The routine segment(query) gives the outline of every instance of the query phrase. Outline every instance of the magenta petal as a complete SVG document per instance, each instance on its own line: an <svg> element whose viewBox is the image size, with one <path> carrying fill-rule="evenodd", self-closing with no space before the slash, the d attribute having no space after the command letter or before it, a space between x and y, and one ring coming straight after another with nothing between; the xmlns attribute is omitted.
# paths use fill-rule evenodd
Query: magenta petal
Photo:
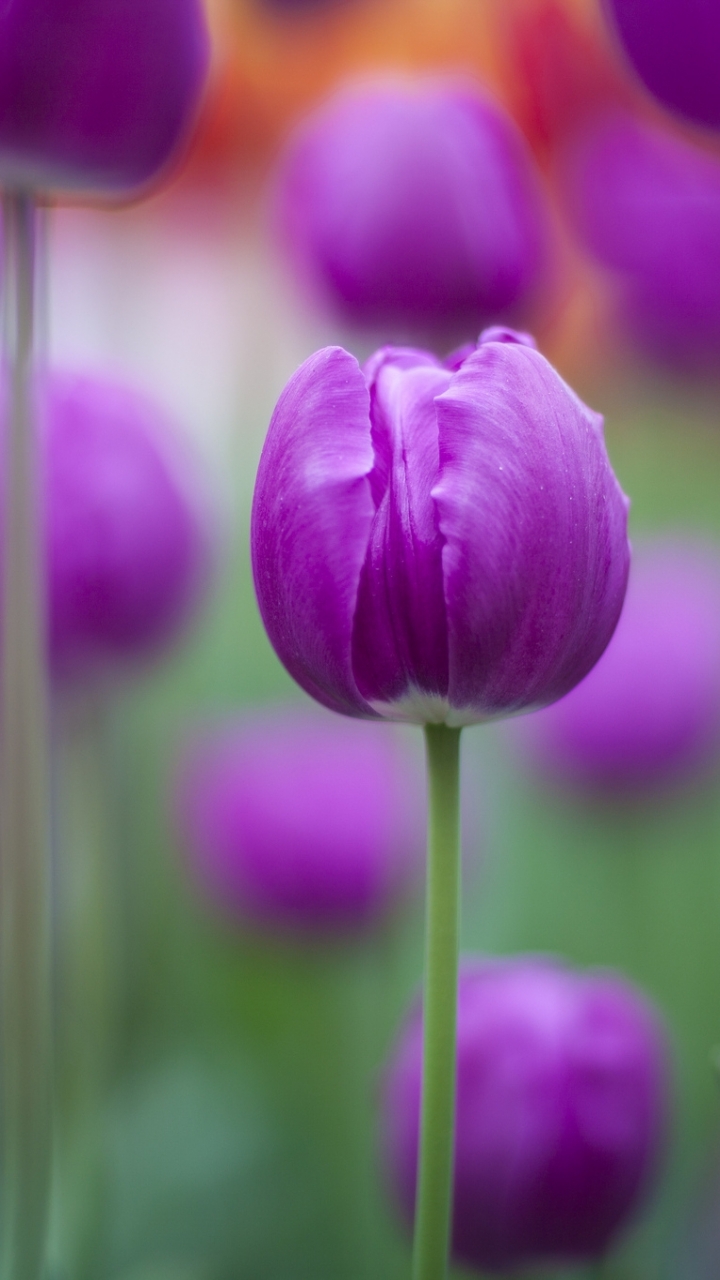
<svg viewBox="0 0 720 1280"><path fill-rule="evenodd" d="M330 346L309 357L289 381L274 412L260 462L252 514L253 572L263 622L276 652L292 676L312 696L331 709L353 715L374 715L356 687L351 664L351 636L361 570L369 540L374 508L368 476L373 466L368 387L356 359L340 348Z"/></svg>
<svg viewBox="0 0 720 1280"><path fill-rule="evenodd" d="M353 639L353 670L362 695L373 703L390 703L417 692L445 699L448 686L448 654L442 568L442 542L431 492L438 471L438 436L435 397L447 388L452 374L423 352L389 352L369 370L374 376L371 392L373 442L377 459L371 480L378 505L360 583Z"/></svg>
<svg viewBox="0 0 720 1280"><path fill-rule="evenodd" d="M485 328L480 335L478 345L494 342L523 345L536 350L537 344L532 334L504 326L496 326Z"/></svg>
<svg viewBox="0 0 720 1280"><path fill-rule="evenodd" d="M610 468L601 432L601 419L582 404L541 355L525 345L487 342L454 374L448 391L437 399L440 447L440 478L433 491L445 544L443 558L449 636L450 704L470 719L544 704L563 695L594 665L610 639L621 610L630 560L626 532L627 504Z"/></svg>

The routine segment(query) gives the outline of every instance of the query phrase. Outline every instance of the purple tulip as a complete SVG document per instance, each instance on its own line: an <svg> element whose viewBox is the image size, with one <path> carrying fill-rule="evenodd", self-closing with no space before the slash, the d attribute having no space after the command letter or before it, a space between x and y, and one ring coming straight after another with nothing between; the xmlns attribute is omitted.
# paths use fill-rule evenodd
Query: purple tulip
<svg viewBox="0 0 720 1280"><path fill-rule="evenodd" d="M581 238L602 263L616 272L625 292L625 309L631 326L647 350L674 365L716 368L720 340L720 159L698 147L619 111L596 117L588 127L579 131L566 154L561 173L569 208Z"/></svg>
<svg viewBox="0 0 720 1280"><path fill-rule="evenodd" d="M649 90L663 104L695 122L715 128L720 128L720 78L718 74L718 51L720 47L720 9L715 0L604 0L606 10L635 69Z"/></svg>
<svg viewBox="0 0 720 1280"><path fill-rule="evenodd" d="M453 1252L456 1262L497 1272L539 1264L573 1263L600 1257L640 1204L658 1160L666 1126L668 1083L668 1050L658 1017L638 991L621 978L603 972L576 973L547 958L516 958L501 961L469 960L462 964L458 994L457 1119L453 1213ZM407 1219L412 1220L415 1195L420 1096L422 1012L415 1006L402 1032L384 1082L382 1117L385 1160L396 1197Z"/></svg>
<svg viewBox="0 0 720 1280"><path fill-rule="evenodd" d="M208 522L173 445L171 429L153 403L131 389L93 377L54 372L47 380L39 402L45 435L50 644L54 675L63 678L82 678L119 662L145 657L172 638L189 613L207 579L209 564Z"/></svg>
<svg viewBox="0 0 720 1280"><path fill-rule="evenodd" d="M625 607L613 639L594 670L564 700L513 727L531 760L543 775L584 788L623 791L662 785L697 770L720 750L720 557L705 544L661 541L640 549L634 558Z"/></svg>
<svg viewBox="0 0 720 1280"><path fill-rule="evenodd" d="M194 878L207 896L227 912L255 925L308 933L330 932L367 927L383 915L420 877L423 859L422 786L399 742L377 725L353 726L310 710L287 710L236 723L199 739L182 763L176 788L177 823Z"/></svg>
<svg viewBox="0 0 720 1280"><path fill-rule="evenodd" d="M200 0L10 0L0 6L0 181L4 188L71 189L111 192L129 191L151 180L171 156L195 115L209 60L209 43Z"/></svg>
<svg viewBox="0 0 720 1280"><path fill-rule="evenodd" d="M275 410L260 463L252 516L252 554L257 595L267 632L282 662L305 690L329 708L351 715L459 725L550 702L572 688L596 662L613 632L624 598L629 558L626 530L627 503L610 468L602 437L602 421L575 396L526 336L495 329L483 334L476 349L454 355L445 365L425 351L384 347L363 368L341 348L326 348L307 360L289 382Z"/></svg>
<svg viewBox="0 0 720 1280"><path fill-rule="evenodd" d="M357 86L341 91L302 126L292 138L280 168L277 192L279 222L295 259L308 276L349 319L361 324L396 326L406 331L461 327L471 332L526 300L539 283L547 248L547 224L539 184L524 142L507 114L470 84L424 80Z"/></svg>

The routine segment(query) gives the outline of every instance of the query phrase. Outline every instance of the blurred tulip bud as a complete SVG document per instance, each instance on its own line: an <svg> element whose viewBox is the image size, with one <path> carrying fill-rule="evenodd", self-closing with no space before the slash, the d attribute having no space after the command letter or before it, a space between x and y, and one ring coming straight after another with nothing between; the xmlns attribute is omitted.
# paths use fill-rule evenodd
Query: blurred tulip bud
<svg viewBox="0 0 720 1280"><path fill-rule="evenodd" d="M547 258L547 225L540 186L521 135L501 108L468 84L422 80L357 86L341 91L305 122L291 139L279 170L276 194L280 227L297 264L347 318L361 325L389 325L408 333L440 329L472 331L524 302L539 284Z"/></svg>
<svg viewBox="0 0 720 1280"><path fill-rule="evenodd" d="M54 675L61 680L80 681L149 656L173 639L197 604L207 584L212 559L209 515L188 459L182 458L171 426L153 402L127 387L95 377L55 372L47 377L40 394L40 412L45 434L46 516L48 551L50 651Z"/></svg>
<svg viewBox="0 0 720 1280"><path fill-rule="evenodd" d="M626 318L641 344L661 361L679 367L717 369L717 352L720 347L720 158L620 111L601 115L575 134L561 165L561 181L570 214L583 241L600 262L617 273L623 287Z"/></svg>
<svg viewBox="0 0 720 1280"><path fill-rule="evenodd" d="M599 1258L638 1208L657 1164L666 1127L668 1106L668 1047L657 1014L638 991L621 978L605 972L577 973L546 958L468 959L461 965L458 998L457 1110L453 1215L453 1258L460 1264L496 1273L545 1264L568 1264ZM414 1211L420 1101L422 1012L417 1006L402 1031L384 1081L382 1112L384 1157L395 1195L409 1221Z"/></svg>
<svg viewBox="0 0 720 1280"><path fill-rule="evenodd" d="M701 125L720 128L720 77L718 73L718 51L720 47L720 6L713 0L604 0L605 8L636 71L648 89L662 104Z"/></svg>
<svg viewBox="0 0 720 1280"><path fill-rule="evenodd" d="M253 567L260 608L271 642L290 673L310 695L331 709L351 715L462 725L553 701L582 679L604 650L620 614L628 571L627 505L605 453L601 418L583 405L524 334L494 328L443 364L427 352L387 347L376 353L363 368L342 348L327 348L308 359L289 382L276 408L261 459L252 514Z"/></svg>
<svg viewBox="0 0 720 1280"><path fill-rule="evenodd" d="M512 727L531 762L542 775L582 788L626 791L662 785L695 772L716 755L720 746L720 556L703 543L661 541L641 547L635 554L625 606L613 639L594 670L562 701Z"/></svg>
<svg viewBox="0 0 720 1280"><path fill-rule="evenodd" d="M195 115L209 60L209 41L201 0L47 0L12 0L0 6L0 182L6 187L121 193L148 183L169 160Z"/></svg>
<svg viewBox="0 0 720 1280"><path fill-rule="evenodd" d="M175 789L176 822L194 880L205 894L228 914L255 926L305 934L332 933L371 926L421 879L424 852L424 809L422 771L414 768L400 741L382 726L350 724L311 710L288 709L241 721L198 738L181 763Z"/></svg>

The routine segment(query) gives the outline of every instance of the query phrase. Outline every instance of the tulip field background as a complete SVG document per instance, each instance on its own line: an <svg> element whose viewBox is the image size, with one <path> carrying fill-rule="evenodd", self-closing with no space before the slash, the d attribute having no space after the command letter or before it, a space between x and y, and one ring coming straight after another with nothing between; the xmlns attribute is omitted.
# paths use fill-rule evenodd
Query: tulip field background
<svg viewBox="0 0 720 1280"><path fill-rule="evenodd" d="M378 1102L383 1066L422 973L422 891L361 936L284 940L221 916L197 892L173 814L174 774L185 738L197 724L306 698L287 676L264 634L251 581L249 527L253 480L269 417L289 374L317 347L339 341L363 359L384 336L359 332L303 298L273 238L270 204L276 148L302 113L346 74L370 69L468 66L523 119L521 73L507 74L484 6L428 4L382 4L353 0L285 12L216 0L210 11L223 79L186 168L145 206L121 210L60 208L49 215L49 351L60 364L109 369L152 393L180 420L205 466L218 560L206 605L168 656L57 712L57 839L74 964L82 975L82 1006L61 1009L58 1158L63 1190L52 1225L53 1280L402 1280L411 1274L408 1236L395 1213L379 1155ZM534 776L508 723L471 728L463 733L464 841L463 950L493 954L547 952L583 966L613 966L637 982L665 1013L672 1037L675 1102L662 1171L645 1207L601 1271L541 1272L542 1280L712 1280L720 1271L720 755L689 779L648 793L611 798L578 794ZM546 352L584 401L605 414L609 456L631 504L631 537L678 531L720 541L720 363L688 372L648 358L613 317L618 283L563 229L562 286L528 318ZM104 849L103 917L95 921L108 969L95 968L95 939L73 932L73 909L82 918L84 850ZM598 19L592 1L557 0L556 8ZM404 732L422 778L421 731ZM563 222L556 195L550 197L552 226ZM720 140L702 140L720 166ZM530 5L506 5L520 17Z"/></svg>
<svg viewBox="0 0 720 1280"><path fill-rule="evenodd" d="M217 922L194 900L182 873L164 802L178 736L198 716L299 697L266 642L254 600L248 561L249 480L264 421L248 422L245 407L235 473L243 501L236 544L210 611L180 653L132 693L109 719L118 868L131 904L123 978L123 1043L105 1129L109 1165L107 1218L99 1248L109 1273L143 1277L359 1277L407 1275L408 1251L378 1180L374 1103L380 1070L408 997L417 987L422 961L420 901L368 939L297 949L250 937ZM653 800L605 805L544 792L520 770L501 726L469 730L464 743L465 785L478 794L481 832L463 901L464 948L499 952L526 950L558 953L582 964L612 964L637 980L661 1003L673 1030L679 1092L668 1164L658 1201L609 1277L713 1275L712 1181L719 1089L711 1052L720 1029L717 1001L720 971L717 898L720 891L720 798L715 774ZM642 383L586 396L607 412L610 453L625 489L633 494L633 534L665 527L720 532L716 492L720 447L712 398L695 403L678 388Z"/></svg>

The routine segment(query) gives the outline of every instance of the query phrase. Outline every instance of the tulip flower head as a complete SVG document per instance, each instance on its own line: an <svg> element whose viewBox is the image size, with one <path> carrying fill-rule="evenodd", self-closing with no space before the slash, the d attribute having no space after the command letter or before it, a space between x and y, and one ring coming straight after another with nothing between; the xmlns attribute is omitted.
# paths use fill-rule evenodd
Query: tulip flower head
<svg viewBox="0 0 720 1280"><path fill-rule="evenodd" d="M199 740L187 753L176 784L176 821L194 879L205 894L228 914L258 927L314 936L371 926L419 881L423 861L422 788L401 743L377 725L354 726L309 710L288 710L238 722Z"/></svg>
<svg viewBox="0 0 720 1280"><path fill-rule="evenodd" d="M503 109L469 85L424 81L357 86L341 91L302 126L290 142L279 171L277 189L278 221L297 264L351 322L415 333L444 327L472 332L526 300L539 283L547 251L547 223L539 184L521 136Z"/></svg>
<svg viewBox="0 0 720 1280"><path fill-rule="evenodd" d="M600 1257L639 1207L660 1156L668 1111L668 1046L657 1015L637 989L617 976L600 972L578 973L543 957L500 960L467 959L461 966L458 1000L457 1121L453 1210L453 1257L457 1263L493 1273L544 1265L572 1264ZM405 1216L411 1221L414 1209L420 1101L422 1010L416 1006L401 1033L386 1074L382 1110L384 1156L391 1184Z"/></svg>
<svg viewBox="0 0 720 1280"><path fill-rule="evenodd" d="M651 93L666 107L695 122L715 129L720 128L720 79L717 66L717 53L720 46L720 9L714 0L603 0L609 17L635 70Z"/></svg>
<svg viewBox="0 0 720 1280"><path fill-rule="evenodd" d="M577 132L567 150L561 170L561 182L574 224L586 245L601 263L615 272L623 292L625 316L634 335L648 352L668 364L689 368L717 369L717 351L720 344L720 160L705 150L624 113L615 111L601 114Z"/></svg>
<svg viewBox="0 0 720 1280"><path fill-rule="evenodd" d="M720 747L720 557L705 544L663 540L641 547L635 555L625 606L617 629L603 657L580 685L555 705L514 727L530 760L543 776L586 789L624 793L661 786L695 772L716 756Z"/></svg>
<svg viewBox="0 0 720 1280"><path fill-rule="evenodd" d="M200 0L50 0L12 0L0 6L0 183L5 187L121 193L146 184L168 161L194 118L208 65L210 47Z"/></svg>
<svg viewBox="0 0 720 1280"><path fill-rule="evenodd" d="M126 387L95 377L54 372L47 378L40 396L40 412L44 425L51 665L56 678L74 680L152 655L175 636L198 601L209 575L209 527L199 496L176 452L171 428L153 402Z"/></svg>
<svg viewBox="0 0 720 1280"><path fill-rule="evenodd" d="M307 360L289 382L276 408L261 459L252 514L252 551L256 590L266 629L280 659L302 687L325 706L348 715L462 725L545 704L565 694L594 665L610 639L622 606L628 570L627 504L610 467L602 437L602 421L577 398L525 335L494 329L444 363L425 351L384 347L363 366L341 348L326 348Z"/></svg>

